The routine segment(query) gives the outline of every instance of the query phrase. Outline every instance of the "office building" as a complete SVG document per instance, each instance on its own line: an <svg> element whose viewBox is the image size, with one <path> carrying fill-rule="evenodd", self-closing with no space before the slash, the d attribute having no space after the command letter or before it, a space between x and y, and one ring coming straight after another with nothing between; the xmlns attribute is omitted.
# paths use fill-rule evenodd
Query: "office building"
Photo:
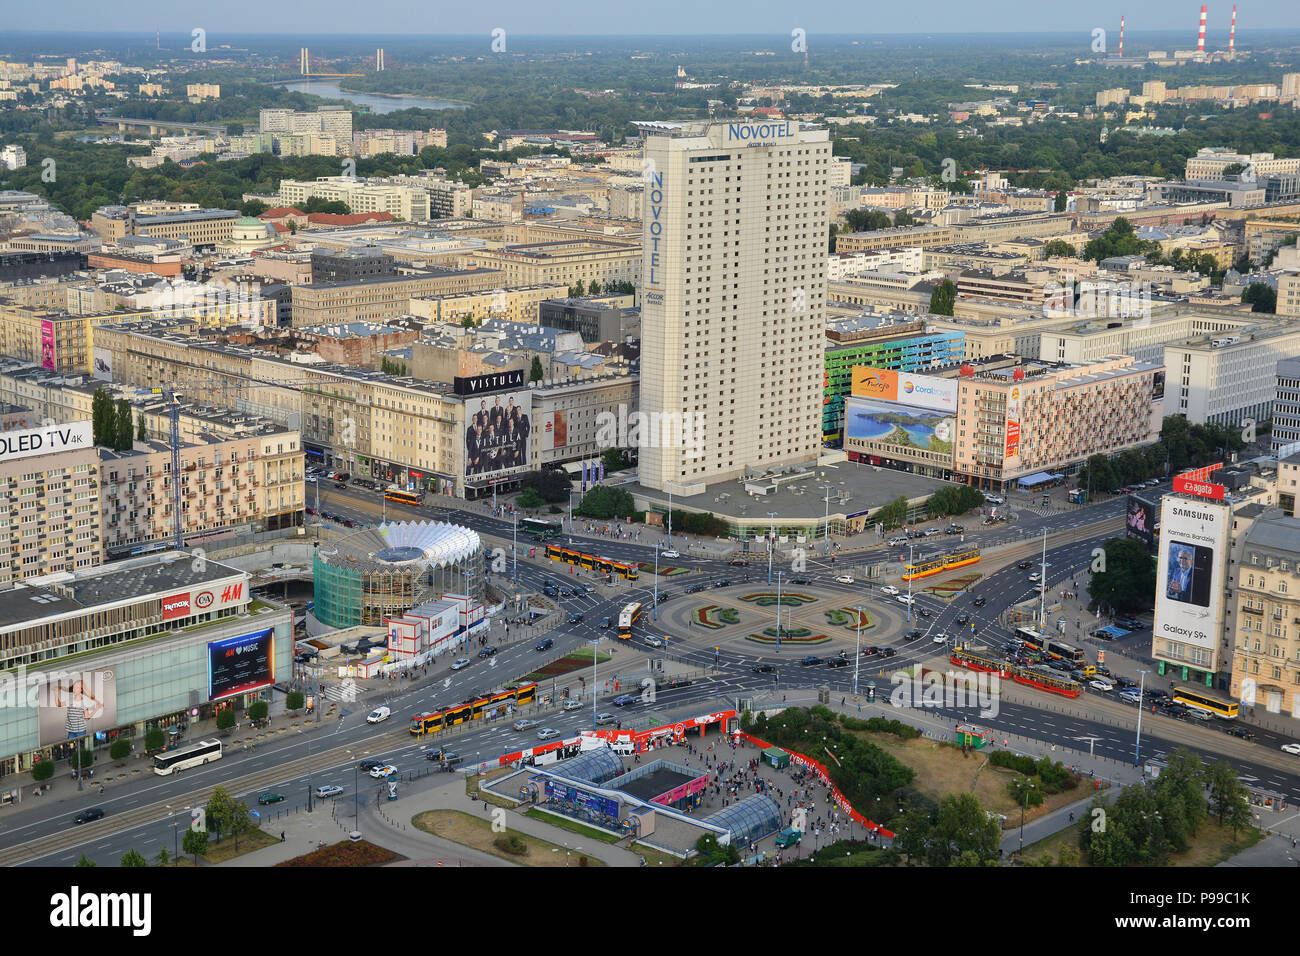
<svg viewBox="0 0 1300 956"><path fill-rule="evenodd" d="M1275 454L1284 447L1300 441L1300 358L1287 358L1276 363L1275 392L1271 418L1271 447Z"/></svg>
<svg viewBox="0 0 1300 956"><path fill-rule="evenodd" d="M1194 424L1211 423L1237 427L1248 418L1259 424L1269 418L1276 393L1278 362L1300 354L1300 329L1287 325L1261 323L1228 332L1202 335L1194 339L1164 346L1164 363L1167 373L1166 414L1181 414Z"/></svg>
<svg viewBox="0 0 1300 956"><path fill-rule="evenodd" d="M1236 550L1239 554L1236 588L1228 590L1228 599L1235 607L1231 645L1231 696L1247 707L1300 719L1300 523L1300 519L1277 511L1266 511L1250 524Z"/></svg>
<svg viewBox="0 0 1300 956"><path fill-rule="evenodd" d="M313 183L286 179L281 181L278 196L281 203L287 206L298 206L313 198L329 201L339 201L345 203L353 214L387 212L395 218L410 222L429 220L429 194L426 189L407 186L383 184L350 177L319 177Z"/></svg>
<svg viewBox="0 0 1300 956"><path fill-rule="evenodd" d="M816 460L819 451L826 293L825 269L831 154L829 132L786 121L758 122L745 121L647 126L644 152L652 174L647 187L641 274L643 337L641 411L689 422L703 441L641 448L639 479L647 488L696 494L712 482L742 476L747 468L767 468Z"/></svg>

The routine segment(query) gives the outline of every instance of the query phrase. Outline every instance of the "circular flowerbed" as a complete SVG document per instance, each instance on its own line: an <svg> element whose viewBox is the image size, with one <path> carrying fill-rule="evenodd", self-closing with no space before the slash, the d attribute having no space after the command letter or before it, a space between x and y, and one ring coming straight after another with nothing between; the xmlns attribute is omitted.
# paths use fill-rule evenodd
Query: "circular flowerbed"
<svg viewBox="0 0 1300 956"><path fill-rule="evenodd" d="M741 596L741 600L753 603L761 607L770 607L778 604L778 594L774 591L769 592L756 592ZM801 605L813 603L817 598L795 592L782 592L779 596L779 603L783 606L797 607Z"/></svg>
<svg viewBox="0 0 1300 956"><path fill-rule="evenodd" d="M830 642L831 638L825 635L810 635L800 637L784 636L779 640L782 645L791 644L801 646L816 646ZM745 636L745 640L767 646L773 646L777 645L777 638L773 635L765 634L750 634Z"/></svg>
<svg viewBox="0 0 1300 956"><path fill-rule="evenodd" d="M863 629L874 627L876 622L867 610L860 611L848 608L834 608L824 612L830 624L834 626L842 626L856 631L860 625Z"/></svg>
<svg viewBox="0 0 1300 956"><path fill-rule="evenodd" d="M713 629L718 629L726 625L739 623L739 615L735 608L712 605L697 607L692 613L696 624Z"/></svg>

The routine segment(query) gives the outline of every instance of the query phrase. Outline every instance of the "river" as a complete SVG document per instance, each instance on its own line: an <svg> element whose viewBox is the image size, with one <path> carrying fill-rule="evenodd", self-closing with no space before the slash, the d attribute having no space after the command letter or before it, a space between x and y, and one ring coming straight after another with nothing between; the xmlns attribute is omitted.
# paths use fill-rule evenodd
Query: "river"
<svg viewBox="0 0 1300 956"><path fill-rule="evenodd" d="M382 114L404 109L416 108L432 110L457 109L466 108L467 104L429 97L409 96L396 96L349 92L341 89L338 83L315 80L305 80L276 84L286 89L333 99L343 99L369 108L371 113Z"/></svg>

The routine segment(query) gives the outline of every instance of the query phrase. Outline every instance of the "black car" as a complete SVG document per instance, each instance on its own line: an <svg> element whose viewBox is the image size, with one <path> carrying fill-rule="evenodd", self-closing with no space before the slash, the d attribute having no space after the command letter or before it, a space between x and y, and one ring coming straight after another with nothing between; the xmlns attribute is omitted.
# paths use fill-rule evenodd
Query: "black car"
<svg viewBox="0 0 1300 956"><path fill-rule="evenodd" d="M791 579L791 583L795 585L804 586L811 584L811 580L805 577L796 577Z"/></svg>
<svg viewBox="0 0 1300 956"><path fill-rule="evenodd" d="M730 586L731 582L727 579L722 579L714 582L713 587L716 588L722 588Z"/></svg>
<svg viewBox="0 0 1300 956"><path fill-rule="evenodd" d="M569 617L568 622L570 624L578 624L582 623L583 619L583 615L579 613L578 614L574 614Z"/></svg>
<svg viewBox="0 0 1300 956"><path fill-rule="evenodd" d="M824 659L814 655L810 655L804 657L800 662L802 666L817 666L824 663Z"/></svg>
<svg viewBox="0 0 1300 956"><path fill-rule="evenodd" d="M970 615L966 612L961 612L956 616L955 620L957 624L967 624L970 620Z"/></svg>
<svg viewBox="0 0 1300 956"><path fill-rule="evenodd" d="M359 763L360 770L368 772L377 767L386 765L386 761L372 758L367 758Z"/></svg>
<svg viewBox="0 0 1300 956"><path fill-rule="evenodd" d="M916 611L917 615L921 618L927 619L931 617L931 612L924 608L917 608Z"/></svg>
<svg viewBox="0 0 1300 956"><path fill-rule="evenodd" d="M101 819L105 816L105 811L101 808L89 808L78 813L74 819L74 824L81 824Z"/></svg>
<svg viewBox="0 0 1300 956"><path fill-rule="evenodd" d="M1028 569L1034 566L1032 562L1026 561L1022 561L1017 564L1017 569Z"/></svg>
<svg viewBox="0 0 1300 956"><path fill-rule="evenodd" d="M1226 733L1232 736L1245 740L1252 740L1256 737L1254 733L1240 726L1235 726L1227 729Z"/></svg>
<svg viewBox="0 0 1300 956"><path fill-rule="evenodd" d="M921 630L917 629L911 629L904 636L907 641L915 640L923 636Z"/></svg>
<svg viewBox="0 0 1300 956"><path fill-rule="evenodd" d="M773 673L776 669L773 665L769 664L758 664L751 669L755 673Z"/></svg>
<svg viewBox="0 0 1300 956"><path fill-rule="evenodd" d="M748 565L748 561L743 559L733 559L727 562L731 566L745 567Z"/></svg>
<svg viewBox="0 0 1300 956"><path fill-rule="evenodd" d="M481 649L478 655L480 659L488 658L494 656L497 652L497 648L493 646L489 645Z"/></svg>
<svg viewBox="0 0 1300 956"><path fill-rule="evenodd" d="M706 589L707 585L701 584L696 584L687 587L685 592L691 594L699 592Z"/></svg>
<svg viewBox="0 0 1300 956"><path fill-rule="evenodd" d="M536 645L535 650L541 652L551 649L554 645L554 639L547 638Z"/></svg>
<svg viewBox="0 0 1300 956"><path fill-rule="evenodd" d="M862 656L871 656L881 652L881 648L873 645L864 648L860 651Z"/></svg>
<svg viewBox="0 0 1300 956"><path fill-rule="evenodd" d="M953 524L948 527L945 533L950 535L957 534L963 534L965 531L964 526Z"/></svg>
<svg viewBox="0 0 1300 956"><path fill-rule="evenodd" d="M849 662L846 658L835 658L826 662L826 666L829 668L838 668L847 666Z"/></svg>
<svg viewBox="0 0 1300 956"><path fill-rule="evenodd" d="M885 657L892 657L896 655L896 649L887 647L882 649L881 654Z"/></svg>
<svg viewBox="0 0 1300 956"><path fill-rule="evenodd" d="M668 600L670 596L670 593L666 591L660 592L657 598L657 603L662 603Z"/></svg>
<svg viewBox="0 0 1300 956"><path fill-rule="evenodd" d="M603 629L609 629L612 625L611 616L603 616L598 628Z"/></svg>
<svg viewBox="0 0 1300 956"><path fill-rule="evenodd" d="M973 606L978 607L982 607L986 605L986 599L983 597L976 597L973 601Z"/></svg>

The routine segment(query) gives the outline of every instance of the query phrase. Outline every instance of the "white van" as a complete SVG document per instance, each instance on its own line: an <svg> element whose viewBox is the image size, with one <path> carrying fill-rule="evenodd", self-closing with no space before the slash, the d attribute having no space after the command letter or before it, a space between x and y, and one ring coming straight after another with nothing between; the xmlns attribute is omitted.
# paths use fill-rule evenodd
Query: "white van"
<svg viewBox="0 0 1300 956"><path fill-rule="evenodd" d="M370 713L366 719L368 723L376 724L385 720L391 716L390 708L386 706L381 706Z"/></svg>

